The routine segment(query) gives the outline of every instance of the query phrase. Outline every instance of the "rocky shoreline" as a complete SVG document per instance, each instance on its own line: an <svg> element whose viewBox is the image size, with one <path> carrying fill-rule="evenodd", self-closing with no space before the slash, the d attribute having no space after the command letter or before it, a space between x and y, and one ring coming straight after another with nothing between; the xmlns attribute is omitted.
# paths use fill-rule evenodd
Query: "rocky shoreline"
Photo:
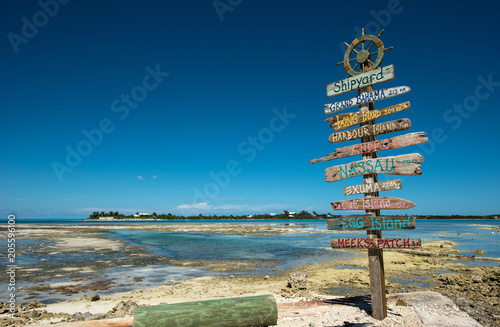
<svg viewBox="0 0 500 327"><path fill-rule="evenodd" d="M477 267L471 268L467 267L448 274L440 274L433 277L438 285L433 289L453 300L462 310L466 312L472 317L485 326L498 326L500 323L500 269L497 267Z"/></svg>

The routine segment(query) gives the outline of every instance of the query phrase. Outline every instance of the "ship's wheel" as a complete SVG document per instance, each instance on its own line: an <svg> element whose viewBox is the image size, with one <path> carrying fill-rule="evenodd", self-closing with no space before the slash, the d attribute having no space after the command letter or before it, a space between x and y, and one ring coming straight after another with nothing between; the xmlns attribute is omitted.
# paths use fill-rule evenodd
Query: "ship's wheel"
<svg viewBox="0 0 500 327"><path fill-rule="evenodd" d="M385 30L382 30L377 36L364 34L364 29L362 29L362 36L356 38L351 44L343 43L348 47L345 53L343 61L338 63L339 66L343 64L346 72L351 76L355 76L363 72L366 66L370 66L371 69L375 69L379 67L383 59L385 51L393 49L393 47L385 48L383 43L379 38ZM375 44L376 48L374 52L369 51ZM352 61L357 61L353 68L351 65ZM376 55L376 59L372 60L372 55ZM354 51L355 55L352 59L350 58ZM362 49L355 49L360 45ZM358 71L355 70L359 65L360 67Z"/></svg>

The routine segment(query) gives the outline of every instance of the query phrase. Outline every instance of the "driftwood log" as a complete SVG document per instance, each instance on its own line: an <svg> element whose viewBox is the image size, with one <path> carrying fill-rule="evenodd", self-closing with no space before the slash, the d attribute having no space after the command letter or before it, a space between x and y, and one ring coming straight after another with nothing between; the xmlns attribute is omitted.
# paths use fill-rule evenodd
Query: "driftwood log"
<svg viewBox="0 0 500 327"><path fill-rule="evenodd" d="M202 327L227 327L260 326L271 326L277 324L277 306L273 295L257 296L214 300L180 303L140 307L136 308L134 312L134 327Z"/></svg>

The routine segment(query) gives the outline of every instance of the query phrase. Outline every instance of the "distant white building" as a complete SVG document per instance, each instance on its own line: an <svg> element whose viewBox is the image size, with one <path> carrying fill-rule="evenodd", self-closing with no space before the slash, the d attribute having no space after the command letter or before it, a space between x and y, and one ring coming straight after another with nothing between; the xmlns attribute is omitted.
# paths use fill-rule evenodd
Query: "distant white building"
<svg viewBox="0 0 500 327"><path fill-rule="evenodd" d="M150 216L150 214L148 213L137 213L139 214L134 214L134 217L138 218L136 217L146 216Z"/></svg>
<svg viewBox="0 0 500 327"><path fill-rule="evenodd" d="M247 218L252 219L253 219L254 215L248 215Z"/></svg>

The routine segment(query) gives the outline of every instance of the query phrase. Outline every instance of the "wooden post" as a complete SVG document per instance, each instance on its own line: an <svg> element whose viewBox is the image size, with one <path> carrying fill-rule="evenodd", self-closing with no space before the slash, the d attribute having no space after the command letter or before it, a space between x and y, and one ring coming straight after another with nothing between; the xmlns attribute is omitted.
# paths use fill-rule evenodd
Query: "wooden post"
<svg viewBox="0 0 500 327"><path fill-rule="evenodd" d="M385 286L385 275L383 257L383 250L376 248L368 248L369 270L370 279L371 297L372 316L376 319L381 320L387 317L386 293ZM382 238L382 232L379 230L367 230L367 238L379 239ZM364 184L369 184L378 182L377 174L373 174L369 175L364 175ZM360 112L364 112L374 110L372 102L359 105ZM363 154L362 158L365 159L378 158L377 152L370 153ZM376 136L361 137L361 143L368 142L376 140ZM373 86L368 86L358 90L359 95L373 90ZM380 210L366 210L366 215L380 216ZM365 198L379 196L378 192L374 192L372 193L366 193ZM366 65L362 65L363 71L370 71L371 69L369 63ZM362 124L361 127L368 125L372 125L376 122L373 120Z"/></svg>
<svg viewBox="0 0 500 327"><path fill-rule="evenodd" d="M331 202L333 210L365 210L365 215L343 216L339 219L328 220L328 230L367 230L367 238L345 239L332 240L332 248L366 248L368 251L372 315L375 319L382 320L387 317L387 312L383 254L383 249L406 247L421 247L421 239L382 239L382 230L415 229L415 217L397 216L381 216L380 209L403 209L415 206L414 202L392 197L379 197L379 191L401 189L401 179L378 183L378 174L403 175L420 175L423 156L417 153L379 158L378 152L428 142L424 132L411 133L376 141L376 135L384 134L407 129L412 125L408 118L384 123L375 124L375 120L410 108L410 101L375 110L373 102L409 92L410 88L406 86L373 90L373 85L394 79L394 66L379 68L385 52L393 47L385 48L383 43L379 38L383 30L377 36L365 34L362 28L362 36L355 39L350 44L346 43L347 48L343 61L339 63L350 76L345 79L327 85L327 96L331 97L358 89L358 96L346 100L329 103L323 106L326 114L332 113L359 105L359 112L343 113L337 114L326 119L336 133L330 134L329 143L335 143L361 139L361 144L341 147L326 156L309 161L315 163L358 155L362 155L362 160L325 168L325 182L334 182L357 176L363 176L363 184L344 187L344 196L365 193L364 198ZM338 132L359 124L359 128ZM374 45L378 49L374 52L369 51ZM354 59L350 57L353 52L357 53ZM376 60L370 57L376 53ZM355 67L350 65L355 60ZM361 44L361 49L355 50Z"/></svg>
<svg viewBox="0 0 500 327"><path fill-rule="evenodd" d="M234 327L253 326L271 326L277 324L277 306L274 297L270 295L257 296L192 302L177 303L173 304L139 307L134 310L134 327L209 327L230 326Z"/></svg>

